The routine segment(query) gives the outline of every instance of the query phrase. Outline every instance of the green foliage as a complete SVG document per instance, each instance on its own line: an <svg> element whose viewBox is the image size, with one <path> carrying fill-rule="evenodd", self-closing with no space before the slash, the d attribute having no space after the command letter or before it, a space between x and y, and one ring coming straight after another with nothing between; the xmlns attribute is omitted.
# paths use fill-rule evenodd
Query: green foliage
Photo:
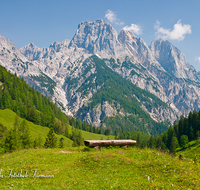
<svg viewBox="0 0 200 190"><path fill-rule="evenodd" d="M198 140L194 140L192 141L191 141L188 143L186 148L178 148L177 151L177 155L182 155L182 158L185 159L189 159L190 161L195 159L196 160L200 163L200 142Z"/></svg>
<svg viewBox="0 0 200 190"><path fill-rule="evenodd" d="M84 144L84 137L83 139L81 131L75 128L73 128L72 131L71 139L73 142L72 146L74 147L79 146L83 146Z"/></svg>
<svg viewBox="0 0 200 190"><path fill-rule="evenodd" d="M41 126L42 125L37 125L33 123L26 120L25 122L28 129L29 129L32 147L35 140L35 144L34 148L39 148L43 147L48 133L49 132L49 128ZM0 120L1 124L9 130L13 129L14 124L16 119L16 114L12 111L7 109L3 110L0 109ZM71 147L72 145L72 141L64 136L56 134L57 139L64 138L64 147ZM25 119L20 118L20 123L23 123L23 120ZM68 126L67 128L69 131L70 126L66 125ZM89 134L92 136L92 135L90 132ZM100 140L100 137L99 138Z"/></svg>
<svg viewBox="0 0 200 190"><path fill-rule="evenodd" d="M10 152L16 150L17 150L19 144L15 144L17 143L17 139L16 135L13 130L9 130L6 135L4 149L5 152Z"/></svg>
<svg viewBox="0 0 200 190"><path fill-rule="evenodd" d="M180 147L187 148L187 147L188 141L189 143L188 136L187 135L182 135L180 139Z"/></svg>
<svg viewBox="0 0 200 190"><path fill-rule="evenodd" d="M12 151L20 149L29 148L31 147L31 141L29 129L26 124L26 121L24 120L22 120L20 124L20 119L18 115L16 115L14 124L14 128L9 130L6 135L5 137L4 146L4 151L7 152L12 152Z"/></svg>
<svg viewBox="0 0 200 190"><path fill-rule="evenodd" d="M173 153L175 153L177 148L178 148L179 144L177 139L174 135L172 138L170 149L170 151Z"/></svg>
<svg viewBox="0 0 200 190"><path fill-rule="evenodd" d="M6 127L1 124L0 125L0 154L6 152L4 150L4 146L6 135L6 134L8 130Z"/></svg>
<svg viewBox="0 0 200 190"><path fill-rule="evenodd" d="M123 130L121 131L119 127L118 132L119 134L118 139L129 139L136 140L137 142L136 146L140 148L144 148L147 147L148 141L149 143L150 136L147 134L143 132L132 130L134 131L123 131Z"/></svg>
<svg viewBox="0 0 200 190"><path fill-rule="evenodd" d="M59 143L59 148L63 148L64 147L63 140L64 142L64 138L60 138Z"/></svg>
<svg viewBox="0 0 200 190"><path fill-rule="evenodd" d="M170 126L168 130L162 134L161 134L159 138L161 137L164 146L161 148L165 150L166 148L170 150L174 153L175 153L177 146L174 145L180 144L180 147L183 148L187 148L188 146L188 142L195 140L197 140L199 137L200 125L200 111L198 112L197 113L195 109L192 113L191 111L188 116L181 115L179 121L175 121L173 126ZM176 142L175 144L175 138L177 139L178 143ZM155 137L152 138L156 139ZM173 138L173 142L172 140Z"/></svg>
<svg viewBox="0 0 200 190"><path fill-rule="evenodd" d="M45 148L53 148L57 147L57 138L56 137L53 129L50 129L48 135L47 133L47 137L44 145Z"/></svg>
<svg viewBox="0 0 200 190"><path fill-rule="evenodd" d="M155 144L154 146L154 140L153 136L151 136L149 142L149 148L154 148Z"/></svg>

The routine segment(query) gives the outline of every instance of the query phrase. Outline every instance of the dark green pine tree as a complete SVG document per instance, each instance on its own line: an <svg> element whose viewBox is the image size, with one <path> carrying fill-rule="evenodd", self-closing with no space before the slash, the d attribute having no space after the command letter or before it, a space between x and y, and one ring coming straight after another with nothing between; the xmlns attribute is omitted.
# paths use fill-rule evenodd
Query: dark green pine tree
<svg viewBox="0 0 200 190"><path fill-rule="evenodd" d="M157 139L156 144L156 148L161 148L162 146L162 137L160 135Z"/></svg>
<svg viewBox="0 0 200 190"><path fill-rule="evenodd" d="M67 126L65 128L65 134L64 135L68 138L70 138L69 130Z"/></svg>
<svg viewBox="0 0 200 190"><path fill-rule="evenodd" d="M117 130L115 130L115 139L118 139Z"/></svg>
<svg viewBox="0 0 200 190"><path fill-rule="evenodd" d="M154 139L152 135L150 138L149 144L149 148L154 148Z"/></svg>
<svg viewBox="0 0 200 190"><path fill-rule="evenodd" d="M179 144L177 139L174 135L172 138L170 149L170 152L174 154L175 153L177 148L178 148Z"/></svg>
<svg viewBox="0 0 200 190"><path fill-rule="evenodd" d="M184 115L181 115L180 118L178 125L178 139L180 142L180 138L184 133L183 124L184 126ZM167 146L169 149L168 145Z"/></svg>
<svg viewBox="0 0 200 190"><path fill-rule="evenodd" d="M16 132L15 134L14 130L9 130L6 135L4 146L5 153L6 152L11 152L18 149L18 147L16 143L17 142L16 137Z"/></svg>
<svg viewBox="0 0 200 190"><path fill-rule="evenodd" d="M0 125L0 154L4 152L4 145L7 131L9 130L1 124Z"/></svg>
<svg viewBox="0 0 200 190"><path fill-rule="evenodd" d="M59 148L63 148L64 147L64 143L62 142L64 142L64 138L60 138L59 143Z"/></svg>
<svg viewBox="0 0 200 190"><path fill-rule="evenodd" d="M137 140L135 141L137 141L136 145L137 147L141 147L141 137L139 131L137 135Z"/></svg>
<svg viewBox="0 0 200 190"><path fill-rule="evenodd" d="M55 148L57 145L57 138L56 137L53 129L50 129L49 134L48 132L47 136L44 146L46 148Z"/></svg>
<svg viewBox="0 0 200 190"><path fill-rule="evenodd" d="M180 147L182 147L186 148L188 143L189 142L188 137L187 135L182 135L180 139Z"/></svg>
<svg viewBox="0 0 200 190"><path fill-rule="evenodd" d="M22 139L20 137L20 119L18 115L16 114L14 125L14 129L12 130L13 136L12 134L13 138L14 144L16 147L16 149L20 149L22 146Z"/></svg>
<svg viewBox="0 0 200 190"><path fill-rule="evenodd" d="M40 134L39 133L38 140L38 147L41 148L42 146L42 139Z"/></svg>
<svg viewBox="0 0 200 190"><path fill-rule="evenodd" d="M22 121L19 128L19 136L22 144L22 148L27 148L31 147L30 131L26 123L26 120L22 120Z"/></svg>
<svg viewBox="0 0 200 190"><path fill-rule="evenodd" d="M190 126L188 131L189 141L195 140L194 139L194 131L192 126Z"/></svg>
<svg viewBox="0 0 200 190"><path fill-rule="evenodd" d="M82 134L80 130L78 134L77 142L79 146L83 146L84 144L84 137L83 139Z"/></svg>

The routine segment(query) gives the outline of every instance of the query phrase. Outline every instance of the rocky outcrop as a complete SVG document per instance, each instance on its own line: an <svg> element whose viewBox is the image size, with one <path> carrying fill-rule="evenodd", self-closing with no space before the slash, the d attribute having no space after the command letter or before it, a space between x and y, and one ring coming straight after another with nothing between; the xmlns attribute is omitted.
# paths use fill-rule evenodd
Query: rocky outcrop
<svg viewBox="0 0 200 190"><path fill-rule="evenodd" d="M167 41L163 41L162 39L158 39L158 40L152 42L150 46L152 53L156 59L160 64L169 74L178 78L184 78L196 81L198 81L200 80L200 76L199 75L195 70L193 66L188 63L185 59L183 52L182 52Z"/></svg>
<svg viewBox="0 0 200 190"><path fill-rule="evenodd" d="M108 101L106 101L101 104L101 103L97 105L93 108L91 109L86 113L81 113L80 116L82 120L84 120L89 123L93 123L94 125L99 127L101 124L103 119L107 117L115 117L113 116L117 115L117 111L115 107L114 106L109 104Z"/></svg>
<svg viewBox="0 0 200 190"><path fill-rule="evenodd" d="M96 54L102 57L108 57L122 55L128 54L127 53L123 48L118 40L118 35L115 29L108 23L107 23L101 19L100 19L93 22L89 21L85 22L83 22L79 25L75 35L71 41L69 45L69 49L71 47L76 47L85 49L87 53L92 54Z"/></svg>
<svg viewBox="0 0 200 190"><path fill-rule="evenodd" d="M25 56L30 60L37 60L45 58L48 56L52 55L57 52L59 52L63 49L67 49L70 42L71 41L67 39L59 43L57 42L55 42L52 44L47 48L40 48L36 46L32 43L29 44L21 48L20 49L20 50L24 56Z"/></svg>

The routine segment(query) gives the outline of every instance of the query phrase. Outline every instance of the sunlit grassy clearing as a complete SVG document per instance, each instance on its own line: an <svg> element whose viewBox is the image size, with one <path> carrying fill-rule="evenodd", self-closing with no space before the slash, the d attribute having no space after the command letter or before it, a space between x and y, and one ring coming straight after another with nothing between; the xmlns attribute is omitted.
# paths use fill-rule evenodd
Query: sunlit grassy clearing
<svg viewBox="0 0 200 190"><path fill-rule="evenodd" d="M30 133L32 140L39 137L39 134L42 140L43 145L44 143L46 138L49 131L49 128L34 124L32 122L26 121L28 128L29 126ZM8 129L12 129L15 121L16 115L16 113L8 109L2 110L0 108L0 123L4 125ZM64 146L70 147L72 146L72 142L71 140L67 138L62 135L58 135L56 134L57 139L59 140L61 137L64 138ZM22 119L20 117L20 123Z"/></svg>
<svg viewBox="0 0 200 190"><path fill-rule="evenodd" d="M5 171L12 168L14 172L18 172L21 170L25 172L27 169L30 173L32 169L37 169L38 174L47 175L54 175L54 178L4 178L6 177L1 178L1 184L0 188L8 188L12 186L15 189L157 189L185 189L189 188L194 189L200 189L199 173L200 169L200 164L191 160L179 160L178 157L172 157L168 154L162 153L156 150L131 148L126 149L120 148L109 149L104 148L100 151L93 150L88 152L83 152L84 147L78 148L71 148L67 150L55 149L24 150L1 156L0 168L2 169L2 174L7 172Z"/></svg>
<svg viewBox="0 0 200 190"><path fill-rule="evenodd" d="M30 130L31 135L33 139L38 138L39 134L44 144L46 138L49 131L49 128L34 124L31 122L27 121L27 124ZM15 121L16 113L8 109L2 110L1 108L0 111L0 123L2 124L9 129L13 128L13 125ZM85 141L86 140L99 140L104 139L104 140L109 138L110 140L114 139L114 137L113 135L107 136L99 134L96 134L81 130L82 135ZM57 135L55 136L59 139L58 140L62 137L64 138L64 146L71 147L72 145L72 141L62 135ZM68 126L70 135L72 132L72 128L69 124ZM21 119L20 120L21 122Z"/></svg>

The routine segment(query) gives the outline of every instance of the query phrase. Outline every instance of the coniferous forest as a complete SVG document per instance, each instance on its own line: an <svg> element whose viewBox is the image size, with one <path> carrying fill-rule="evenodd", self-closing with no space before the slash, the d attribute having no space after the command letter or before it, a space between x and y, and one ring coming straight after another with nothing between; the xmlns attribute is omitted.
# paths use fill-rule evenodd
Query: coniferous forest
<svg viewBox="0 0 200 190"><path fill-rule="evenodd" d="M22 148L36 147L36 143L30 143L30 137L29 130L26 126L26 120L30 121L36 124L50 128L51 134L55 133L64 135L74 141L73 146L83 145L83 139L81 133L79 129L99 134L108 134L107 130L101 128L97 128L80 120L76 120L75 118L68 116L61 111L56 104L53 103L50 98L48 98L37 91L26 83L23 78L19 78L16 74L14 75L7 71L4 67L0 66L0 109L9 109L17 113L18 117L16 117L14 125L12 130L8 130L7 128L0 123L0 135L1 139L0 143L0 147L3 148L5 152L10 151L16 150ZM72 134L69 134L68 124L72 126ZM43 147L54 147L54 145L51 145L47 142ZM20 124L19 117L23 118L24 120ZM59 146L62 147L62 139L59 143ZM44 145L39 145L40 147Z"/></svg>
<svg viewBox="0 0 200 190"><path fill-rule="evenodd" d="M176 152L176 148L180 147L183 148L187 148L187 143L194 140L198 140L200 136L200 110L198 113L195 109L192 113L191 111L188 116L186 115L181 115L179 121L175 121L172 127L172 125L171 125L168 130L160 135L161 136L155 137L151 136L149 143L149 147L153 148L154 147L159 147L164 150L169 150L173 153L174 153Z"/></svg>
<svg viewBox="0 0 200 190"><path fill-rule="evenodd" d="M175 121L173 125L170 125L167 131L158 136L150 136L147 134L140 132L139 133L135 131L129 132L123 132L116 138L123 139L128 139L130 138L138 141L136 146L142 148L148 147L149 148L155 148L164 150L168 150L172 153L175 153L178 147L183 148L187 148L188 141L189 142L194 140L198 140L200 136L200 110L198 113L195 109L192 113L191 111L188 116L186 115L181 115L179 120Z"/></svg>

